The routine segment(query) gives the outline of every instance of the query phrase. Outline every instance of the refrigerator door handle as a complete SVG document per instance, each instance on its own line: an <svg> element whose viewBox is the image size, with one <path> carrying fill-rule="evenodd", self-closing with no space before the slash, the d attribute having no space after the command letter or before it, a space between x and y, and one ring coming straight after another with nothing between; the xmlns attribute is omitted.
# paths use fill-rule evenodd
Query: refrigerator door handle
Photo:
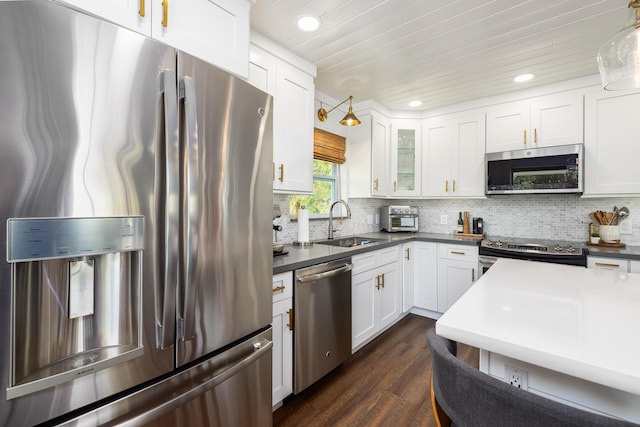
<svg viewBox="0 0 640 427"><path fill-rule="evenodd" d="M268 353L270 353L273 346L273 342L263 338L262 340L253 344L254 351L239 361L218 374L213 376L205 381L200 383L196 386L185 391L168 400L153 406L152 408L140 413L133 413L128 419L122 420L118 419L116 425L119 427L132 427L149 424L161 416L179 407L210 390L241 371Z"/></svg>
<svg viewBox="0 0 640 427"><path fill-rule="evenodd" d="M179 252L178 243L175 237L179 232L179 211L180 207L179 166L178 107L176 80L176 72L168 69L163 71L161 79L161 88L163 99L165 159L164 172L165 178L164 211L157 216L164 219L157 233L162 237L162 245L159 249L160 253L164 253L162 264L162 288L156 288L156 316L157 320L156 335L156 341L158 348L169 348L175 343L175 292L178 280L178 270L177 257Z"/></svg>
<svg viewBox="0 0 640 427"><path fill-rule="evenodd" d="M183 107L185 124L184 130L185 146L184 160L185 168L185 193L182 201L185 218L184 241L184 274L182 284L182 312L178 317L178 337L183 340L193 339L195 319L194 313L195 307L195 291L193 287L196 265L196 255L198 251L198 214L199 210L198 203L199 196L198 191L199 187L198 164L199 155L198 150L199 143L198 138L197 108L196 104L195 83L191 77L185 75L180 82L180 95Z"/></svg>

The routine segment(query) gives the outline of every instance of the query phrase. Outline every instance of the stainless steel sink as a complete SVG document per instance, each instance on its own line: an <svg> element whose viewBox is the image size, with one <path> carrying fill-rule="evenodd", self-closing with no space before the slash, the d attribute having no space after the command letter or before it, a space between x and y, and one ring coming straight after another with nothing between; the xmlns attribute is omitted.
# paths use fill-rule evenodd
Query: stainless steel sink
<svg viewBox="0 0 640 427"><path fill-rule="evenodd" d="M364 245L376 244L382 241L381 239L374 239L366 237L361 237L358 236L354 237L350 237L320 241L315 242L321 244L334 246L347 247L354 247Z"/></svg>

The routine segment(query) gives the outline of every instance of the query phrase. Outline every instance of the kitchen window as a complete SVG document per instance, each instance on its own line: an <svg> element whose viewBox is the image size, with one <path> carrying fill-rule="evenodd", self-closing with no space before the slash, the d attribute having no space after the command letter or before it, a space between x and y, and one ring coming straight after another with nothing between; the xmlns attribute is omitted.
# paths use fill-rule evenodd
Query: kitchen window
<svg viewBox="0 0 640 427"><path fill-rule="evenodd" d="M339 188L339 172L338 164L326 161L313 159L313 172L312 195L290 195L290 219L297 219L297 210L299 206L305 206L309 211L310 218L328 218L329 214L329 209L332 201L340 199Z"/></svg>
<svg viewBox="0 0 640 427"><path fill-rule="evenodd" d="M334 201L340 199L339 164L344 163L346 147L345 138L338 135L315 128L314 133L314 150L312 195L290 195L290 219L296 219L298 206L305 206L309 211L310 218L328 218L330 205Z"/></svg>

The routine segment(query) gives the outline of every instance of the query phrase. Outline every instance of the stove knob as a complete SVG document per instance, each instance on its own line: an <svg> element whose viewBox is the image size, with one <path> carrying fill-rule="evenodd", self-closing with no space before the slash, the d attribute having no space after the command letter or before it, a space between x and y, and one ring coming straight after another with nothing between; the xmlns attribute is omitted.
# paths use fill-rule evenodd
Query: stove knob
<svg viewBox="0 0 640 427"><path fill-rule="evenodd" d="M502 247L503 245L504 244L500 241L496 241L498 242L495 242L495 245L499 247Z"/></svg>
<svg viewBox="0 0 640 427"><path fill-rule="evenodd" d="M553 248L556 252L560 252L562 251L562 247L558 244L556 244Z"/></svg>
<svg viewBox="0 0 640 427"><path fill-rule="evenodd" d="M567 252L572 253L573 253L577 250L571 245L569 245L567 249Z"/></svg>

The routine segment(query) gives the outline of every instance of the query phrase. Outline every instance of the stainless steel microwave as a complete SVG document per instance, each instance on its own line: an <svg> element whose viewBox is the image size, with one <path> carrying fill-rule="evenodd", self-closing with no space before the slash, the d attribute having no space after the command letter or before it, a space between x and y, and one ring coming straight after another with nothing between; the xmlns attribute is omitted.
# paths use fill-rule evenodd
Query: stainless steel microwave
<svg viewBox="0 0 640 427"><path fill-rule="evenodd" d="M583 144L575 144L549 147L528 149L486 154L486 194L555 193L581 193L583 189Z"/></svg>
<svg viewBox="0 0 640 427"><path fill-rule="evenodd" d="M418 232L418 207L414 206L382 206L380 209L380 214L381 230L389 232Z"/></svg>

